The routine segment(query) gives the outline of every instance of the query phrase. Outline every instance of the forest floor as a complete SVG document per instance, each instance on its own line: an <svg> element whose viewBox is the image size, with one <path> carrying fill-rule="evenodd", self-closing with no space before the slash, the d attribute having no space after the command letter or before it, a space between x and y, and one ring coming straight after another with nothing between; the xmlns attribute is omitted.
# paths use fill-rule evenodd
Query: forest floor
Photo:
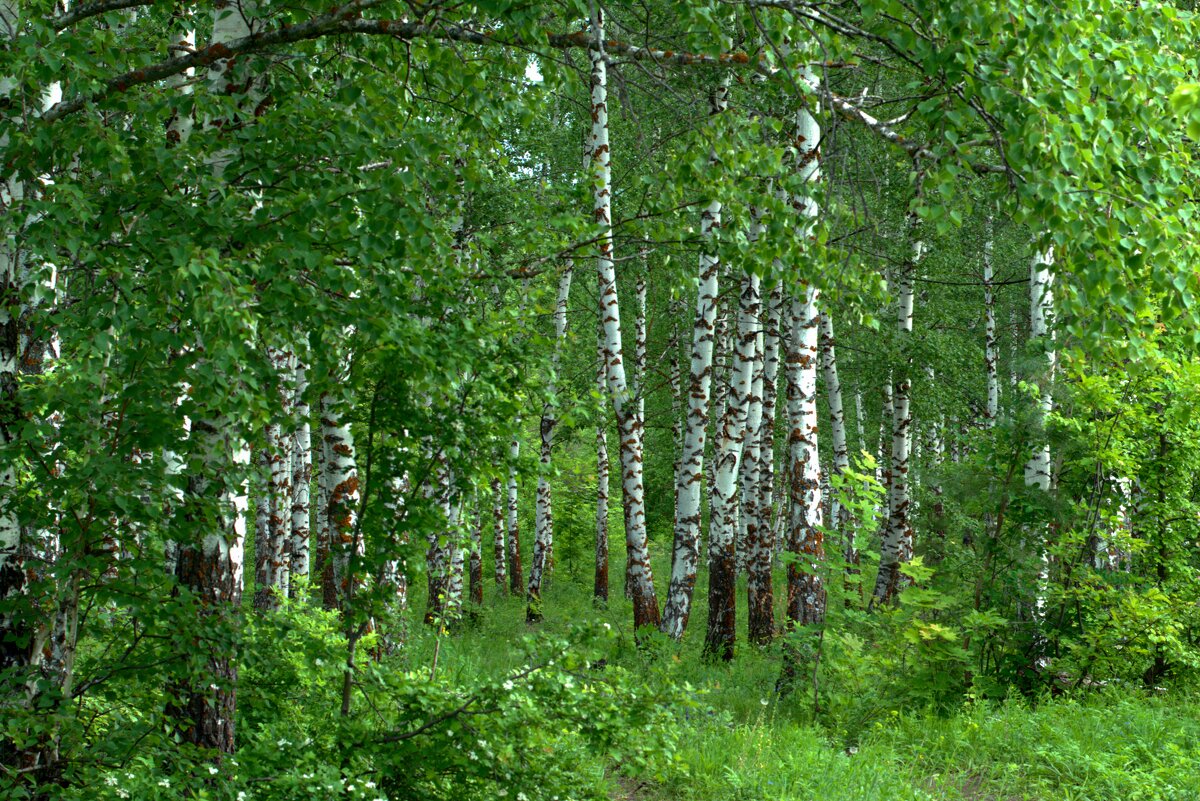
<svg viewBox="0 0 1200 801"><path fill-rule="evenodd" d="M544 595L545 621L534 626L526 625L524 599L489 596L482 613L457 637L440 638L440 669L466 676L502 675L520 665L520 648L497 647L531 633L563 631L573 622L590 619L609 623L619 634L611 662L684 688L698 706L677 716L678 740L672 752L652 765L615 765L572 751L570 756L593 784L595 797L626 801L1128 801L1197 801L1200 797L1200 697L1180 690L1148 695L1139 689L1105 689L1033 703L1027 699L975 699L939 709L854 686L822 688L820 713L814 714L811 686L781 699L774 691L781 659L779 645L759 649L741 645L733 663L709 664L699 657L703 613L695 615L682 649L663 643L637 648L628 632L630 612L617 584L608 608L593 607L584 580L559 576ZM413 631L413 657L434 649L434 634Z"/></svg>

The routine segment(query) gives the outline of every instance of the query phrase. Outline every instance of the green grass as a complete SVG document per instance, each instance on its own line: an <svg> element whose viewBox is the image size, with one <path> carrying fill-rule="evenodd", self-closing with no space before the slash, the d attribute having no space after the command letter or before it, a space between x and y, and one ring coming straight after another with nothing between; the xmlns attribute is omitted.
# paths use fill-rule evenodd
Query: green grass
<svg viewBox="0 0 1200 801"><path fill-rule="evenodd" d="M699 653L703 628L703 584L696 589L700 604L682 647L658 640L639 650L629 634L630 609L619 588L623 553L613 548L613 599L607 609L594 608L588 595L590 583L559 573L544 593L545 621L534 628L524 624L524 600L497 593L489 580L485 607L458 635L438 638L422 626L413 632L408 654L415 664L428 664L436 647L440 674L467 678L504 673L519 665L519 651L507 644L539 627L553 631L585 618L606 622L621 633L611 659L669 683L688 684L703 707L680 716L678 749L654 769L623 774L620 766L606 765L573 748L570 755L589 784L613 799L716 801L934 801L1194 801L1200 798L1200 702L1190 697L1148 697L1138 691L1107 691L1073 699L1050 699L1034 706L1022 701L967 704L949 714L881 708L875 714L856 718L852 727L814 723L811 693L804 688L784 700L773 694L780 663L778 647L759 649L741 646L735 661L727 665L704 664ZM744 590L739 593L739 625L744 626Z"/></svg>

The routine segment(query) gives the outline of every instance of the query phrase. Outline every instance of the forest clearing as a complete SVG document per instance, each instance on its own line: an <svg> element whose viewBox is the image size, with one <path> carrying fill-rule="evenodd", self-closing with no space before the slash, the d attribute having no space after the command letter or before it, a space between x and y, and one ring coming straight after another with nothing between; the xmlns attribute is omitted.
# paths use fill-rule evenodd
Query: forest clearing
<svg viewBox="0 0 1200 801"><path fill-rule="evenodd" d="M1196 239L1200 21L1191 2L959 0L341 0L0 0L0 799L598 801L1193 801L1200 798L1200 256Z"/></svg>

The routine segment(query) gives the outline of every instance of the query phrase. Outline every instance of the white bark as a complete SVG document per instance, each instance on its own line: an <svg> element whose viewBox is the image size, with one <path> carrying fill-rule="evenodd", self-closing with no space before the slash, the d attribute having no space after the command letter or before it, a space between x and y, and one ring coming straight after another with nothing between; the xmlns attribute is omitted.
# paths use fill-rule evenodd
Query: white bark
<svg viewBox="0 0 1200 801"><path fill-rule="evenodd" d="M818 433L817 387L819 310L818 305L819 291L810 285L802 295L791 297L787 357L788 469L790 473L789 522L787 533L787 550L807 562L805 571L796 564L788 566L787 618L790 624L821 622L825 614L825 591L819 569L824 556L821 484ZM813 114L805 107L796 112L796 165L799 176L811 185L820 179L820 128ZM798 235L808 239L812 234L819 211L815 196L800 195L791 201L797 217ZM815 82L815 76L806 68L804 78L812 86Z"/></svg>
<svg viewBox="0 0 1200 801"><path fill-rule="evenodd" d="M310 408L306 395L307 389L307 376L305 363L297 359L294 374L294 396L296 427L292 441L291 467L292 471L290 569L293 580L291 594L295 597L295 589L299 580L308 578L310 570L310 501L312 466L312 454Z"/></svg>
<svg viewBox="0 0 1200 801"><path fill-rule="evenodd" d="M761 420L758 431L757 473L756 480L750 491L756 495L754 519L748 524L746 554L748 617L748 640L762 644L769 642L775 633L772 576L775 548L775 539L772 518L774 499L774 443L779 357L780 327L783 299L782 287L776 283L768 294L763 337L762 400Z"/></svg>
<svg viewBox="0 0 1200 801"><path fill-rule="evenodd" d="M912 442L911 379L908 353L912 334L914 294L913 285L915 271L923 256L924 245L917 236L918 218L910 211L909 226L912 248L910 260L898 277L897 341L900 352L899 377L893 388L893 417L889 491L889 515L887 529L881 543L880 565L872 603L883 603L893 598L901 584L900 564L910 561L913 554L913 537L910 502L910 454Z"/></svg>
<svg viewBox="0 0 1200 801"><path fill-rule="evenodd" d="M595 541L595 565L593 597L603 602L608 601L608 562L609 540L608 509L610 486L610 465L607 444L607 422L602 410L596 426L597 470L597 488L595 518L596 522ZM598 395L603 398L606 394L606 370L604 360L604 334L602 325L598 325L596 380Z"/></svg>
<svg viewBox="0 0 1200 801"><path fill-rule="evenodd" d="M709 614L705 653L725 659L732 658L736 627L735 584L736 580L735 539L737 531L736 502L737 483L743 443L746 435L758 335L761 303L759 277L752 272L743 276L737 327L737 346L734 354L725 415L718 429L714 449L714 485L712 490L709 535Z"/></svg>
<svg viewBox="0 0 1200 801"><path fill-rule="evenodd" d="M681 638L689 620L699 558L702 514L701 495L713 365L718 296L719 259L715 254L714 231L720 226L721 202L714 199L707 204L701 215L701 236L704 244L699 257L699 282L692 336L686 422L676 476L674 534L671 577L662 623L663 632L677 640ZM722 113L726 107L724 94L716 94L710 107L710 114Z"/></svg>
<svg viewBox="0 0 1200 801"><path fill-rule="evenodd" d="M985 417L985 427L990 428L994 427L998 413L999 399L998 358L995 311L994 272L992 259L993 250L992 218L989 214L986 222L985 239L983 246L983 274L985 317L985 362L987 394Z"/></svg>
<svg viewBox="0 0 1200 801"><path fill-rule="evenodd" d="M761 311L755 322L755 334L754 353L751 367L752 375L744 439L742 449L742 461L739 472L740 484L738 497L737 538L735 553L736 570L740 573L746 572L748 539L758 533L749 530L758 523L758 488L762 480L761 455L762 451L760 438L762 422L765 344ZM752 229L751 238L756 239L759 232Z"/></svg>
<svg viewBox="0 0 1200 801"><path fill-rule="evenodd" d="M659 624L659 613L649 558L645 522L644 493L642 478L643 436L635 401L627 383L622 355L622 344L617 287L612 248L612 190L607 103L607 65L604 53L604 36L601 12L593 6L589 56L591 63L592 114L590 167L593 181L594 217L602 232L598 242L597 270L599 279L601 316L604 332L604 355L607 388L612 399L621 437L622 484L625 507L627 551L630 555L629 575L633 594L635 627Z"/></svg>
<svg viewBox="0 0 1200 801"><path fill-rule="evenodd" d="M263 610L277 608L281 599L288 596L289 590L292 505L291 481L292 477L291 462L293 439L290 434L291 402L294 396L292 355L287 351L269 346L266 353L280 383L274 419L267 427L265 449L269 469L268 506L268 524L265 538L256 540L256 578L255 607Z"/></svg>
<svg viewBox="0 0 1200 801"><path fill-rule="evenodd" d="M1031 315L1030 341L1036 348L1044 350L1044 363L1037 380L1041 387L1036 418L1039 441L1025 467L1025 483L1048 492L1050 486L1050 452L1049 443L1044 434L1046 421L1052 409L1052 387L1057 358L1054 348L1052 287L1053 275L1051 271L1054 261L1052 248L1036 253L1031 263L1030 274L1030 293Z"/></svg>
<svg viewBox="0 0 1200 801"><path fill-rule="evenodd" d="M505 520L505 501L500 478L496 477L491 479L490 487L492 504L494 579L498 590L503 592L507 586Z"/></svg>
<svg viewBox="0 0 1200 801"><path fill-rule="evenodd" d="M788 619L801 624L820 622L825 616L825 590L819 569L824 558L823 519L818 433L817 383L819 326L818 291L810 287L803 296L791 299L787 368L787 409L789 425L788 450L788 468L791 475L789 503L790 507L786 549L805 562L803 569L793 564L788 567Z"/></svg>
<svg viewBox="0 0 1200 801"><path fill-rule="evenodd" d="M515 595L520 595L524 590L524 584L519 534L519 491L517 462L519 458L520 440L514 436L509 445L509 469L507 485L507 554L510 584L510 592Z"/></svg>
<svg viewBox="0 0 1200 801"><path fill-rule="evenodd" d="M536 502L535 539L527 591L530 618L540 618L540 610L535 608L540 601L542 584L553 544L553 522L551 480L551 462L554 431L557 424L554 395L556 390L559 366L567 328L567 312L573 264L568 262L559 282L554 315L555 325L555 341L547 392L550 397L544 406L540 426L541 441L539 475Z"/></svg>
<svg viewBox="0 0 1200 801"><path fill-rule="evenodd" d="M842 392L836 357L834 325L830 311L826 310L821 315L820 328L822 367L829 413L832 453L832 475L844 476L849 466L849 458ZM845 537L849 532L849 511L841 505L836 493L831 493L830 508L830 518L836 531ZM848 538L843 545L847 562L855 563L857 550L853 538Z"/></svg>
<svg viewBox="0 0 1200 801"><path fill-rule="evenodd" d="M327 485L326 513L329 530L329 562L326 567L327 577L332 579L332 586L326 584L325 595L327 606L332 599L336 608L343 609L356 588L356 581L352 571L352 559L363 554L361 539L358 535L357 517L360 493L355 446L350 426L343 418L341 412L344 401L339 402L329 393L322 396L321 423L327 464L324 469Z"/></svg>
<svg viewBox="0 0 1200 801"><path fill-rule="evenodd" d="M1043 363L1037 377L1040 389L1035 419L1036 443L1024 469L1025 484L1049 493L1051 486L1051 454L1045 427L1053 406L1052 390L1057 357L1054 345L1053 315L1054 311L1052 295L1054 254L1052 247L1036 252L1030 266L1030 343L1033 348L1044 351ZM1049 582L1049 560L1043 532L1034 546L1039 556L1040 565L1037 577L1037 593L1035 601L1035 617L1040 629L1045 620L1047 587ZM1048 660L1043 654L1036 659L1038 667L1044 667ZM1041 651L1042 635L1037 634L1038 651Z"/></svg>

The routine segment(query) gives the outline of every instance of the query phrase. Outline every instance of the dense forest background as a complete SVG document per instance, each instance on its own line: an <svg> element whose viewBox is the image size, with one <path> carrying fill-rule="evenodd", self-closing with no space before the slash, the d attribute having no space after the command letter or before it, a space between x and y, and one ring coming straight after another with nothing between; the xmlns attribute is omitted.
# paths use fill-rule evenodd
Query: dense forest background
<svg viewBox="0 0 1200 801"><path fill-rule="evenodd" d="M0 797L18 799L932 799L1192 799L1200 797L1200 370L1194 197L1200 101L1193 62L1200 31L1189 2L911 0L551 2L0 0Z"/></svg>

